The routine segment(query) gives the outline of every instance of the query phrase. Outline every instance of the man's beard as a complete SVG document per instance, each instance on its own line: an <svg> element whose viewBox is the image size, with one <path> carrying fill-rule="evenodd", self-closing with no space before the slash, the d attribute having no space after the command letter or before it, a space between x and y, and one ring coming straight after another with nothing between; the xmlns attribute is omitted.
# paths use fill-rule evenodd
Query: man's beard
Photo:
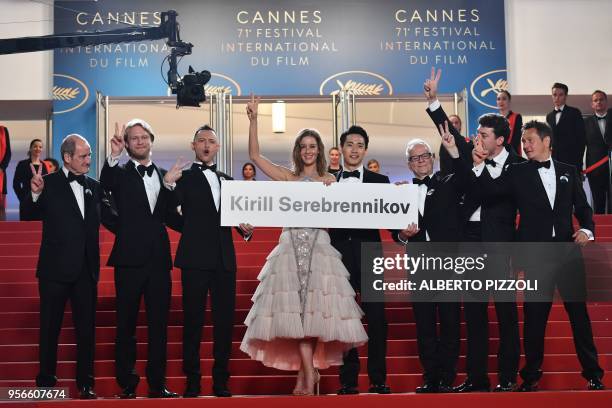
<svg viewBox="0 0 612 408"><path fill-rule="evenodd" d="M127 151L130 157L136 160L145 160L149 158L150 156L150 150L145 153L141 154L131 151L130 149L126 147L126 151Z"/></svg>

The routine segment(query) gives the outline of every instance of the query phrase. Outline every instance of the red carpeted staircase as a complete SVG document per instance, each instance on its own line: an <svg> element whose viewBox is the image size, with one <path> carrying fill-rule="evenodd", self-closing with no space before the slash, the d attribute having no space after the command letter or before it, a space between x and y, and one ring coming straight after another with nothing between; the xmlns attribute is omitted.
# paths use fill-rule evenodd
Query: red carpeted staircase
<svg viewBox="0 0 612 408"><path fill-rule="evenodd" d="M33 386L38 367L38 335L39 303L35 270L42 226L36 222L0 222L0 387ZM257 284L256 277L267 255L277 242L280 229L258 228L252 241L247 243L235 235L238 263L237 302L230 387L234 394L253 395L289 394L294 386L294 374L267 368L251 360L237 349L245 329L242 323L251 305L250 298ZM388 383L395 393L412 392L422 382L416 348L415 327L412 311L408 304L394 303L387 306L389 325L388 365ZM545 374L541 382L541 390L583 390L586 384L580 375L580 366L576 357L569 323L562 305L555 304L551 313L546 342ZM114 378L115 299L112 268L103 267L100 280L97 319L97 341L95 371L97 393L102 397L111 397L119 391ZM177 392L183 392L184 378L181 369L181 330L182 318L180 291L180 271L175 269L172 273L173 282L168 351L168 388ZM602 366L606 372L606 380L612 387L612 303L589 304L591 319ZM60 339L58 371L59 386L69 386L74 396L75 349L71 315L68 307ZM203 393L211 393L211 327L206 325L202 347ZM137 331L138 339L138 371L143 377L146 354L146 332L144 311L142 310ZM491 330L490 364L491 380L495 385L497 330L494 309L490 306ZM597 216L596 220L598 241L612 243L612 216ZM334 393L338 387L338 368L332 368L322 372L321 393ZM106 262L114 237L107 230L101 230L102 262ZM366 370L366 349L361 349L362 373L360 377L360 389L366 392L368 385ZM460 373L465 369L465 340L462 340L462 354L459 365ZM146 382L144 377L138 390L139 395L146 395ZM176 249L178 234L171 232L172 250ZM503 397L499 400L514 404L522 402ZM210 323L210 312L206 313L206 321ZM457 399L448 399L447 403L457 403ZM461 337L465 338L465 328L463 324ZM544 393L540 393L541 403L545 401ZM612 395L604 392L611 402ZM390 239L385 231L384 239ZM461 374L457 383L465 377ZM277 399L270 407L281 401ZM487 399L492 403L497 399Z"/></svg>

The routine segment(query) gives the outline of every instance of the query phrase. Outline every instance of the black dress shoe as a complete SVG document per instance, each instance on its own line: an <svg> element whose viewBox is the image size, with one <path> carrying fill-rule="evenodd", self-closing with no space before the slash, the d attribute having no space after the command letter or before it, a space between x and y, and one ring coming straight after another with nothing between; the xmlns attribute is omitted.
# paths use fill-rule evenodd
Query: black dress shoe
<svg viewBox="0 0 612 408"><path fill-rule="evenodd" d="M390 387L383 383L384 384L372 384L367 392L371 393L386 394L391 394L391 390Z"/></svg>
<svg viewBox="0 0 612 408"><path fill-rule="evenodd" d="M439 384L436 382L426 382L421 386L416 388L415 393L436 393L438 392Z"/></svg>
<svg viewBox="0 0 612 408"><path fill-rule="evenodd" d="M438 386L438 393L453 393L454 391L452 384L449 384L443 381L441 381Z"/></svg>
<svg viewBox="0 0 612 408"><path fill-rule="evenodd" d="M149 389L148 398L178 398L180 394L173 392L169 391L166 387L162 387L161 389Z"/></svg>
<svg viewBox="0 0 612 408"><path fill-rule="evenodd" d="M79 399L97 399L97 395L94 391L92 386L85 386L79 388Z"/></svg>
<svg viewBox="0 0 612 408"><path fill-rule="evenodd" d="M533 392L537 391L538 385L538 383L534 381L525 381L515 390L518 392Z"/></svg>
<svg viewBox="0 0 612 408"><path fill-rule="evenodd" d="M516 390L517 388L517 383L515 382L509 381L507 382L500 382L493 390L493 392L511 392Z"/></svg>
<svg viewBox="0 0 612 408"><path fill-rule="evenodd" d="M468 380L466 380L466 381L458 386L453 388L453 392L459 393L478 392L489 392L490 388L488 384L476 384Z"/></svg>
<svg viewBox="0 0 612 408"><path fill-rule="evenodd" d="M231 397L232 395L227 385L214 385L213 388L213 394L217 397Z"/></svg>
<svg viewBox="0 0 612 408"><path fill-rule="evenodd" d="M136 387L134 386L129 386L124 388L123 388L121 393L117 396L121 399L135 399L136 397Z"/></svg>
<svg viewBox="0 0 612 408"><path fill-rule="evenodd" d="M183 398L196 398L200 395L201 391L202 390L198 387L199 388L191 387L187 387L184 392L183 394Z"/></svg>
<svg viewBox="0 0 612 408"><path fill-rule="evenodd" d="M601 380L597 378L595 378L589 380L587 389L590 390L605 390L605 387Z"/></svg>
<svg viewBox="0 0 612 408"><path fill-rule="evenodd" d="M359 394L359 389L358 391L357 387L343 385L342 388L339 389L337 393L339 395L354 395Z"/></svg>

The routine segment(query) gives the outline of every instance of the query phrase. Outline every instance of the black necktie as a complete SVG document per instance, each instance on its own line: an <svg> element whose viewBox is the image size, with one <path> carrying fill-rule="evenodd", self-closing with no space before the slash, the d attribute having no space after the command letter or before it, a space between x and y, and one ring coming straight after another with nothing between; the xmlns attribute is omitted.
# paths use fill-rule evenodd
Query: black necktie
<svg viewBox="0 0 612 408"><path fill-rule="evenodd" d="M200 164L196 163L196 165L202 170L200 171L210 170L214 172L216 172L217 167L216 164L209 165L202 163L204 164Z"/></svg>
<svg viewBox="0 0 612 408"><path fill-rule="evenodd" d="M69 183L72 183L70 182L75 181L82 186L86 185L85 184L85 177L83 174L79 175L75 175L74 173L70 172L68 172L68 174L67 178Z"/></svg>
<svg viewBox="0 0 612 408"><path fill-rule="evenodd" d="M137 170L141 176L142 177L144 177L145 173L148 174L149 177L151 177L154 171L154 164L153 166L152 164L148 166L140 165L137 166Z"/></svg>
<svg viewBox="0 0 612 408"><path fill-rule="evenodd" d="M597 120L599 121L600 120L605 120L607 119L607 115L605 116L597 116Z"/></svg>
<svg viewBox="0 0 612 408"><path fill-rule="evenodd" d="M497 164L494 160L489 159L485 159L485 164L488 165L493 166L491 167L496 167L496 163Z"/></svg>
<svg viewBox="0 0 612 408"><path fill-rule="evenodd" d="M342 176L343 178L347 178L351 177L360 178L360 172L359 170L355 170L353 171L343 171Z"/></svg>
<svg viewBox="0 0 612 408"><path fill-rule="evenodd" d="M534 163L537 169L542 168L544 168L549 169L551 165L551 161L549 160L541 162L533 160L532 159L532 163Z"/></svg>
<svg viewBox="0 0 612 408"><path fill-rule="evenodd" d="M418 185L426 185L428 188L432 179L428 176L422 179L414 178L413 179L413 184Z"/></svg>

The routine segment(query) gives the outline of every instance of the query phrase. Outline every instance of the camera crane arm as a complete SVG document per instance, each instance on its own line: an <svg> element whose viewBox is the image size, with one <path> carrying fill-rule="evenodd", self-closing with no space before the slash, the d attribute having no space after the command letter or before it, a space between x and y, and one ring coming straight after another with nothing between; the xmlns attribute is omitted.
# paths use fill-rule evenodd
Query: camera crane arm
<svg viewBox="0 0 612 408"><path fill-rule="evenodd" d="M163 39L167 39L167 44L171 51L169 58L168 83L172 91L175 95L180 83L177 69L177 57L191 54L193 45L180 40L179 24L176 19L178 12L171 10L161 13L161 24L156 27L144 27L120 29L87 33L83 32L59 34L35 37L27 37L7 39L0 39L0 55L22 53L84 46Z"/></svg>

